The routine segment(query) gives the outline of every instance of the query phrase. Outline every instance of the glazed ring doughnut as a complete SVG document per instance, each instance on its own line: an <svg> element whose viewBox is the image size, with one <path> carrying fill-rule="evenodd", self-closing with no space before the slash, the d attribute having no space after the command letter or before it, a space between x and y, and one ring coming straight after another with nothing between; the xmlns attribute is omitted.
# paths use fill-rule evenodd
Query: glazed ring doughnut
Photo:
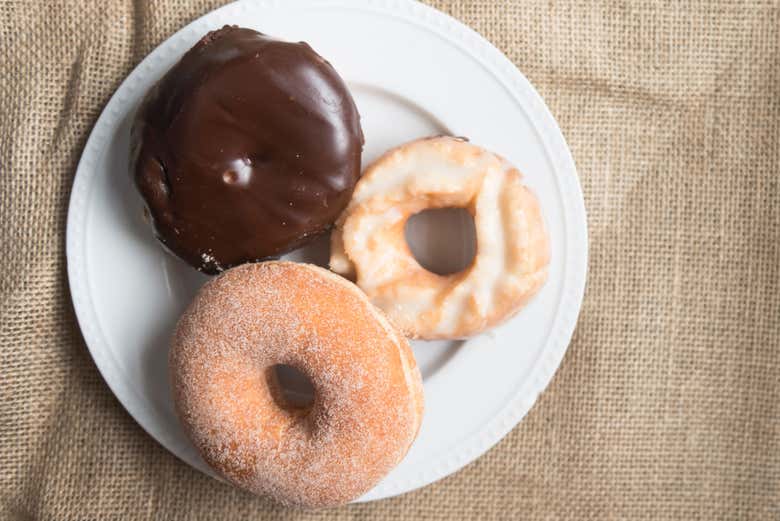
<svg viewBox="0 0 780 521"><path fill-rule="evenodd" d="M269 495L282 502L310 508L346 503L368 491L404 457L420 427L423 405L421 376L407 341L352 283L326 270L310 265L276 261L233 268L205 285L180 320L172 342L170 371L175 408L185 430L207 463L230 482L253 493ZM276 379L269 376L276 364L290 365L306 375L314 387L314 402L307 410L279 405Z"/></svg>
<svg viewBox="0 0 780 521"><path fill-rule="evenodd" d="M408 337L429 339L466 337L494 326L516 313L545 282L549 260L549 245L537 199L521 182L521 174L503 158L458 138L437 137L413 141L388 152L368 168L358 183L348 206L337 222L331 241L330 269L355 281ZM425 209L445 207L466 208L474 219L476 234L476 253L471 266L457 274L439 275L424 269L413 257L403 234L407 218Z"/></svg>

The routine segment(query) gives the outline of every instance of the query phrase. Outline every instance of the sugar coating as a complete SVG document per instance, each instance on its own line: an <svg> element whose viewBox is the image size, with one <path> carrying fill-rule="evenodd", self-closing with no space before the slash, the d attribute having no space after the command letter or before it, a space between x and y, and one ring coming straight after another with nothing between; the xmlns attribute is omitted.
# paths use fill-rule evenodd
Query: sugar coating
<svg viewBox="0 0 780 521"><path fill-rule="evenodd" d="M549 261L549 244L537 199L523 184L519 171L501 157L460 139L445 136L413 141L388 152L369 167L358 182L349 205L339 219L331 236L330 269L354 280L375 304L409 337L428 339L465 337L496 325L516 313L538 290L546 280ZM470 267L460 273L440 275L427 271L414 258L404 237L404 227L408 218L426 208L464 207L473 216L476 230L476 255Z"/></svg>
<svg viewBox="0 0 780 521"><path fill-rule="evenodd" d="M283 503L312 508L345 503L367 492L404 457L419 429L423 409L421 376L407 342L354 284L323 269L309 265L275 261L238 267L227 271L204 286L180 320L171 346L170 367L174 404L183 425L206 462L232 483L254 493L272 496ZM277 364L291 365L309 377L316 392L309 414L282 408L274 401L267 373Z"/></svg>

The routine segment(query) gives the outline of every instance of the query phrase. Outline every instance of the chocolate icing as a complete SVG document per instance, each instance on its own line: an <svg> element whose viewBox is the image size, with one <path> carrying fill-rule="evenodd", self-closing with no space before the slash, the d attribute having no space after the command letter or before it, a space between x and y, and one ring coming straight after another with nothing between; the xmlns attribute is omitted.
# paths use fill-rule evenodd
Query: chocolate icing
<svg viewBox="0 0 780 521"><path fill-rule="evenodd" d="M241 263L277 256L304 244L330 227L349 200L360 171L360 159L363 141L358 112L347 88L332 66L304 43L285 43L249 29L227 26L204 36L149 92L137 114L132 130L131 169L137 187L145 201L158 239L174 253L203 272L215 273Z"/></svg>

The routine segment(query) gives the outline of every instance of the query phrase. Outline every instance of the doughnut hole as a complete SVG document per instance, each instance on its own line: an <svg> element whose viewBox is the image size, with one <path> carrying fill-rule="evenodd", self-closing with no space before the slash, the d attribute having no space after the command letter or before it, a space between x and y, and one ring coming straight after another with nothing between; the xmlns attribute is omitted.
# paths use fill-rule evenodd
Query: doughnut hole
<svg viewBox="0 0 780 521"><path fill-rule="evenodd" d="M315 392L312 382L303 372L292 366L284 364L277 364L268 368L266 372L266 378L269 390L274 401L279 408L296 415L306 416L311 410L314 404Z"/></svg>
<svg viewBox="0 0 780 521"><path fill-rule="evenodd" d="M441 275L448 275L460 272L469 267L473 261L476 250L476 229L472 215L464 208L437 208L424 210L412 216L407 220L404 231L406 241L415 260L426 270Z"/></svg>

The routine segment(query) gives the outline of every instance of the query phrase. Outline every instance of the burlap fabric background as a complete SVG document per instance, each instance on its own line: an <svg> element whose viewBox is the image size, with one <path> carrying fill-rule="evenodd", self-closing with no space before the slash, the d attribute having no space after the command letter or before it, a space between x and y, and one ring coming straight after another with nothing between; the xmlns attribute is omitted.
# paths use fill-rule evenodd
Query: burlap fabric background
<svg viewBox="0 0 780 521"><path fill-rule="evenodd" d="M282 509L205 477L174 458L142 431L113 397L92 362L74 321L65 275L64 228L69 189L85 139L108 98L131 69L156 45L183 25L218 5L220 1L1 1L0 6L0 450L0 517L7 519L356 519L780 519L780 14L776 2L635 2L437 1L432 3L475 28L502 49L542 92L562 126L578 165L589 214L591 253L588 291L572 346L553 383L521 425L479 461L439 483L395 499L310 514Z"/></svg>

